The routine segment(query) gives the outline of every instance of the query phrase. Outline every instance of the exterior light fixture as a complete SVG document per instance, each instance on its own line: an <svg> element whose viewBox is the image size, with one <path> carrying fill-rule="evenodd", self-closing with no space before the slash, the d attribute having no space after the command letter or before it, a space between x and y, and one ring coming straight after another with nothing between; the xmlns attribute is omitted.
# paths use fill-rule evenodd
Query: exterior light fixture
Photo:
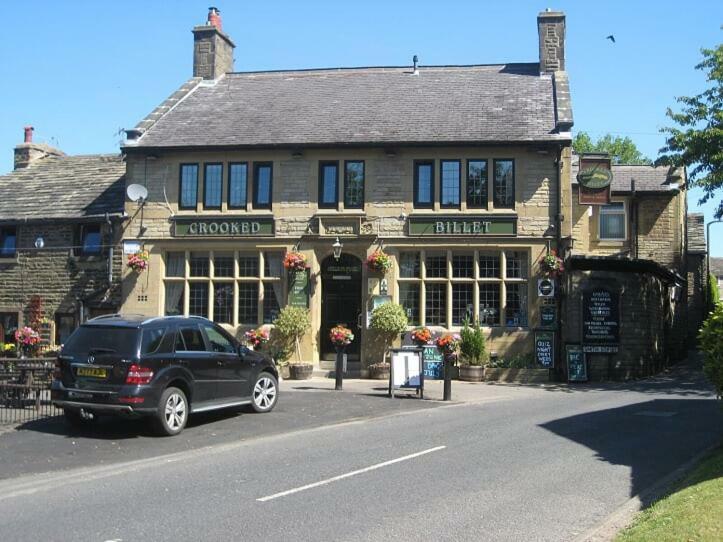
<svg viewBox="0 0 723 542"><path fill-rule="evenodd" d="M333 245L332 244L333 251L333 255L336 261L340 259L342 251L343 245L340 241L338 237L337 237Z"/></svg>
<svg viewBox="0 0 723 542"><path fill-rule="evenodd" d="M44 248L45 244L44 238L42 236L38 236L40 237L37 237L34 244L36 249L40 249Z"/></svg>

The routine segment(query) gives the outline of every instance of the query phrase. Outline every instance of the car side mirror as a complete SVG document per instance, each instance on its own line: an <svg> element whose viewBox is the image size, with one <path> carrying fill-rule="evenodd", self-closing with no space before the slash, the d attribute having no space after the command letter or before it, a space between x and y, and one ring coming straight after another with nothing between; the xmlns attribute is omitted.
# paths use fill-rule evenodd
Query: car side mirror
<svg viewBox="0 0 723 542"><path fill-rule="evenodd" d="M242 358L246 356L250 352L249 348L243 345L240 345L238 349L238 352L239 354Z"/></svg>

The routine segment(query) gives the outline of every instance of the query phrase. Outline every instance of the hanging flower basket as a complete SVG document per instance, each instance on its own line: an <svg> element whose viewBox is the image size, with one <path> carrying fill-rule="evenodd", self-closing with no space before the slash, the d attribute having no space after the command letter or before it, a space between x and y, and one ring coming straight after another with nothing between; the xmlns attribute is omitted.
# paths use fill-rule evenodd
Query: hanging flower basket
<svg viewBox="0 0 723 542"><path fill-rule="evenodd" d="M138 273L142 273L144 271L148 268L149 255L147 251L143 250L130 255L127 262L127 266L134 271Z"/></svg>
<svg viewBox="0 0 723 542"><path fill-rule="evenodd" d="M541 264L542 271L547 275L553 277L560 275L564 272L564 264L562 259L557 255L557 251L553 249L542 259Z"/></svg>
<svg viewBox="0 0 723 542"><path fill-rule="evenodd" d="M456 356L458 350L460 345L461 340L460 335L456 334L445 334L445 335L438 337L435 342L436 345L445 356Z"/></svg>
<svg viewBox="0 0 723 542"><path fill-rule="evenodd" d="M418 346L422 346L426 345L431 344L432 340L432 334L428 327L418 327L411 332L411 340Z"/></svg>
<svg viewBox="0 0 723 542"><path fill-rule="evenodd" d="M383 250L379 249L372 253L367 259L366 263L369 270L373 272L379 272L386 273L392 269L392 260Z"/></svg>
<svg viewBox="0 0 723 542"><path fill-rule="evenodd" d="M23 355L30 355L33 351L40 341L40 337L39 333L30 327L26 326L15 331L15 339L19 345Z"/></svg>
<svg viewBox="0 0 723 542"><path fill-rule="evenodd" d="M330 340L335 347L345 347L349 345L354 339L354 335L350 329L342 325L339 325L332 328L329 335Z"/></svg>
<svg viewBox="0 0 723 542"><path fill-rule="evenodd" d="M300 252L287 252L284 258L283 263L286 270L293 271L304 271L307 267L306 256Z"/></svg>
<svg viewBox="0 0 723 542"><path fill-rule="evenodd" d="M269 331L265 329L260 328L247 331L244 335L247 345L255 349L261 345L266 343L269 339Z"/></svg>

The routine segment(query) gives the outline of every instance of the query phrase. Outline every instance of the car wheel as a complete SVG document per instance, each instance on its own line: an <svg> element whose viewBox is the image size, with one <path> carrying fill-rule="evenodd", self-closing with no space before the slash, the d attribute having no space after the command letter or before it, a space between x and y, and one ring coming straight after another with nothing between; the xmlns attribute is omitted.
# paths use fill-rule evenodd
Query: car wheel
<svg viewBox="0 0 723 542"><path fill-rule="evenodd" d="M278 398L278 381L273 375L267 372L261 372L258 376L254 385L252 393L252 400L251 407L255 412L262 413L271 411L274 407Z"/></svg>
<svg viewBox="0 0 723 542"><path fill-rule="evenodd" d="M157 412L154 420L157 432L161 435L166 436L173 436L179 434L186 426L189 410L188 402L185 393L179 389L174 387L170 387L165 390L161 396Z"/></svg>

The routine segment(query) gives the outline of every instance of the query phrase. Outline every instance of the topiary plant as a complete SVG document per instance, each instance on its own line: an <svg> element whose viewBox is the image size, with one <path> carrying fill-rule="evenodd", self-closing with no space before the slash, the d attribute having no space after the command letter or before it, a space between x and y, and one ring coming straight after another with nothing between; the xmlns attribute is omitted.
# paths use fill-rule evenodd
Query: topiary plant
<svg viewBox="0 0 723 542"><path fill-rule="evenodd" d="M723 398L723 304L717 304L704 323L698 335L699 343L700 347L704 354L704 364L703 369L706 376L715 386L718 399Z"/></svg>
<svg viewBox="0 0 723 542"><path fill-rule="evenodd" d="M464 325L460 333L461 340L460 349L463 358L469 365L478 366L484 365L487 361L486 342L484 334L477 320L470 328L469 321L465 320Z"/></svg>
<svg viewBox="0 0 723 542"><path fill-rule="evenodd" d="M377 332L383 340L384 350L383 361L386 362L387 352L392 342L397 336L406 331L408 324L408 319L404 309L400 304L386 303L374 309L371 316L370 328Z"/></svg>
<svg viewBox="0 0 723 542"><path fill-rule="evenodd" d="M280 345L282 346L281 351L289 351L293 346L297 354L297 362L301 362L300 346L299 345L300 340L310 327L310 321L309 310L305 308L288 305L281 309L277 318L273 322L274 326L274 333L278 338ZM287 347L285 350L283 346Z"/></svg>

